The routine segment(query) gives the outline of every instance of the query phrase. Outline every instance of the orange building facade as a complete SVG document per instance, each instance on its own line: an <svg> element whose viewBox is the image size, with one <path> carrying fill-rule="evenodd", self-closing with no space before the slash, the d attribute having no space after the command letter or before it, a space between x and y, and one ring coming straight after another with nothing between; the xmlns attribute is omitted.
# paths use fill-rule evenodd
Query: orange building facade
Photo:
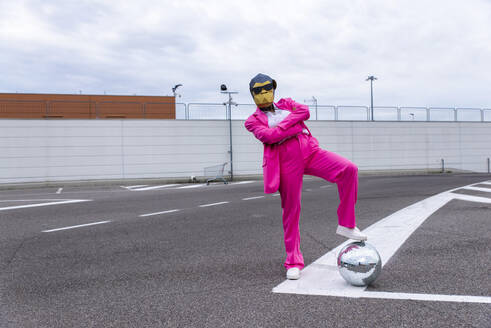
<svg viewBox="0 0 491 328"><path fill-rule="evenodd" d="M175 97L171 96L135 96L101 95L57 94L32 94L10 93L0 93L0 119L4 118L27 119L104 119L117 118L140 119L176 119L175 101Z"/></svg>

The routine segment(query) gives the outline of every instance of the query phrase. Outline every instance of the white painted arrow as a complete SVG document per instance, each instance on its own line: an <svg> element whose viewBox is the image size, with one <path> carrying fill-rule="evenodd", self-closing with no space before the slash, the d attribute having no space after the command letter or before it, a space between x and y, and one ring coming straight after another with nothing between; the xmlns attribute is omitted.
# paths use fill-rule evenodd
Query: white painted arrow
<svg viewBox="0 0 491 328"><path fill-rule="evenodd" d="M305 268L301 271L302 277L298 280L287 280L272 289L274 293L291 293L296 294L350 297L360 298L361 297L395 299L410 299L440 301L465 302L491 303L491 297L456 295L417 294L366 291L366 287L356 287L349 284L339 274L337 266L337 255L342 248L353 240L347 240ZM428 198L400 210L366 228L363 232L369 236L368 240L378 251L382 260L382 265L386 264L393 255L417 228L431 215L453 199L463 199L478 202L491 203L491 199L476 196L456 194L451 192L461 188L456 188Z"/></svg>

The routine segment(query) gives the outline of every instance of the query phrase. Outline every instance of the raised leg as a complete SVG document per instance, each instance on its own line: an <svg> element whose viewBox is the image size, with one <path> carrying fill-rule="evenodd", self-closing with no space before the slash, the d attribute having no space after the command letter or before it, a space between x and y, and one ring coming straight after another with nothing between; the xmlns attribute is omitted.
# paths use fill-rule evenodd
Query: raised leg
<svg viewBox="0 0 491 328"><path fill-rule="evenodd" d="M337 212L339 225L349 228L353 228L356 226L355 209L355 205L357 200L358 184L358 169L356 165L347 159L337 154L323 149L319 149L308 158L305 167L305 174L313 175L324 179L330 182L337 184L340 201Z"/></svg>

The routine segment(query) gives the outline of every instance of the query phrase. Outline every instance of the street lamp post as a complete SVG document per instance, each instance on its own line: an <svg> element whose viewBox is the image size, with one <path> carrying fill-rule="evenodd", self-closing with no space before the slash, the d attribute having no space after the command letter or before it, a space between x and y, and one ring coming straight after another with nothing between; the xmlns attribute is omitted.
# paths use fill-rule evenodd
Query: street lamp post
<svg viewBox="0 0 491 328"><path fill-rule="evenodd" d="M182 84L178 84L173 87L172 86L172 90L174 98L174 103L175 101L174 108L175 116L177 119L177 101L176 96L182 97L181 96L179 93L178 95L176 91L180 86L184 86ZM189 119L189 114L186 106L184 106L184 117L185 119Z"/></svg>
<svg viewBox="0 0 491 328"><path fill-rule="evenodd" d="M179 88L180 86L184 86L182 84L179 84L175 85L172 89L173 95L175 98L177 94L178 95L176 91L178 87ZM180 95L179 96L180 98Z"/></svg>
<svg viewBox="0 0 491 328"><path fill-rule="evenodd" d="M370 80L371 92L371 120L374 121L373 104L373 81L378 79L376 77L372 75L367 78L366 81Z"/></svg>
<svg viewBox="0 0 491 328"><path fill-rule="evenodd" d="M227 88L225 84L221 84L221 93L224 94L228 94L229 99L228 100L228 101L224 103L224 105L228 105L227 108L228 112L229 128L230 146L229 150L230 158L230 181L233 181L233 156L232 135L232 129L231 110L231 106L233 105L237 105L237 103L233 102L232 96L230 95L234 94L238 94L238 92L235 92L227 91Z"/></svg>

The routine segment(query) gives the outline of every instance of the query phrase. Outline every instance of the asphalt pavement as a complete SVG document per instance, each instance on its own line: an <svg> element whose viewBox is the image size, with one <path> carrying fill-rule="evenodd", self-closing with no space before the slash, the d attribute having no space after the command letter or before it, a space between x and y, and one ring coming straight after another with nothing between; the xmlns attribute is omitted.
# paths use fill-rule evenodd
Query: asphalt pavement
<svg viewBox="0 0 491 328"><path fill-rule="evenodd" d="M65 186L0 190L0 327L491 327L491 305L482 303L356 298L272 293L272 289L285 280L283 240L280 197L263 193L262 181L243 181L226 185L218 183L209 186L197 184L179 185ZM456 198L432 214L403 244L384 267L381 275L368 290L389 292L479 296L491 297L490 269L491 265L491 204ZM362 230L401 209L444 191L473 184L476 189L457 189L454 194L489 198L491 176L483 174L431 174L433 175L360 177L357 207L357 224ZM338 195L336 185L317 178L306 177L303 187L301 223L302 249L306 266L346 240L336 234Z"/></svg>

